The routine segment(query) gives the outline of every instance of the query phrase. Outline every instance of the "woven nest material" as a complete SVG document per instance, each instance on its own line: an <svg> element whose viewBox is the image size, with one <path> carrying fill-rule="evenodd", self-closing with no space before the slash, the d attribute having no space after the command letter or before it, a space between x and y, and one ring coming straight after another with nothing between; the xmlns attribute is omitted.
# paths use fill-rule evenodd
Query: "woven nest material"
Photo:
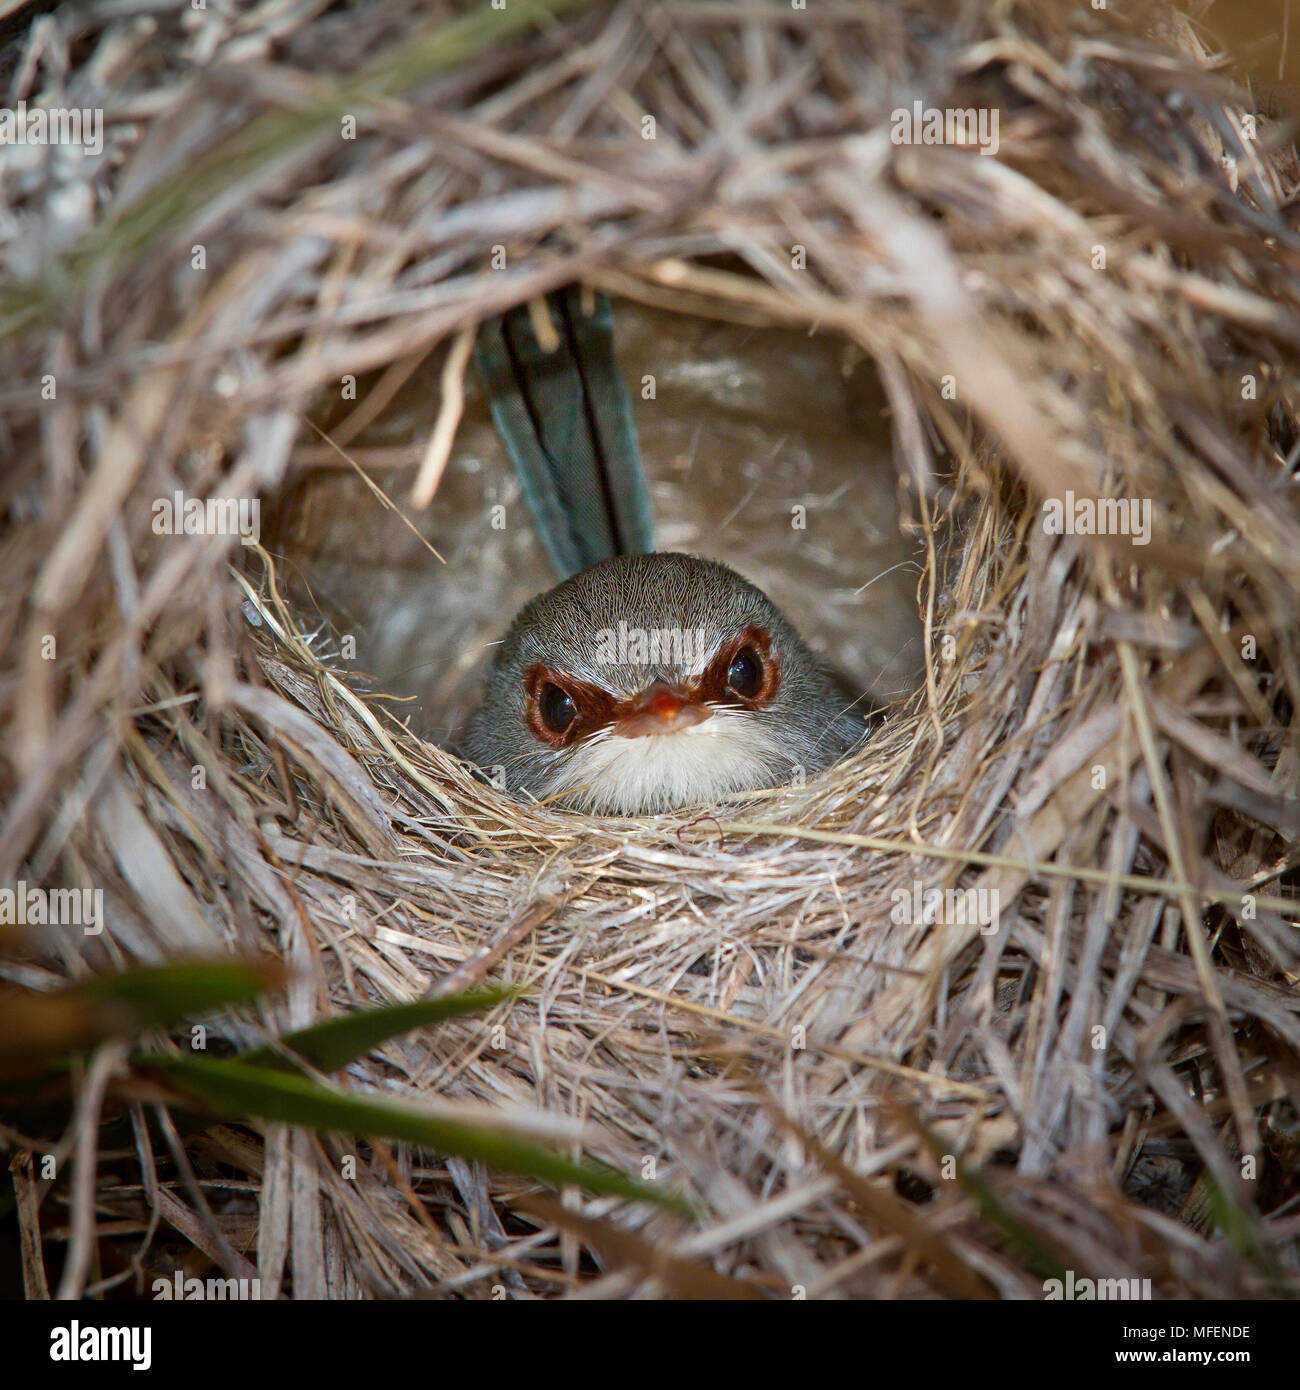
<svg viewBox="0 0 1300 1390"><path fill-rule="evenodd" d="M584 1151L692 1196L699 1217L586 1203L646 1245L576 1244L510 1216L518 1183L424 1153L341 1178L333 1140L225 1127L208 1142L249 1181L258 1207L239 1244L270 1292L338 1296L420 1289L623 1295L675 1286L627 1252L654 1248L779 1296L1044 1295L1039 1248L1080 1276L1150 1279L1156 1296L1263 1296L1296 1282L1300 1022L1296 935L1300 538L1295 482L1300 253L1291 203L1298 168L1276 129L1215 73L1190 22L1162 11L1129 25L1078 4L865 1L851 6L583 5L437 5L418 18L387 4L165 15L118 4L54 11L17 37L19 95L106 108L105 157L83 163L47 149L2 184L10 282L3 293L5 425L0 881L103 887L108 930L35 942L0 965L3 977L44 990L93 969L179 954L274 951L296 972L284 1001L217 1025L241 1043L353 1006L491 979L529 987L494 1015L388 1045L345 1078L350 1087L556 1114L581 1123ZM268 556L220 537L154 535L156 497L273 497L315 435L305 423L346 374L363 382L353 437L433 345L444 344L446 395L417 489L435 507L470 333L485 318L572 281L687 314L839 334L876 362L924 563L925 681L855 757L803 785L647 822L599 821L513 802L395 721L305 636ZM997 153L891 141L891 112L913 105L999 112ZM1151 537L1052 533L1042 503L1067 497L1149 502ZM995 904L992 931L959 909ZM978 891L934 907L931 888Z"/></svg>

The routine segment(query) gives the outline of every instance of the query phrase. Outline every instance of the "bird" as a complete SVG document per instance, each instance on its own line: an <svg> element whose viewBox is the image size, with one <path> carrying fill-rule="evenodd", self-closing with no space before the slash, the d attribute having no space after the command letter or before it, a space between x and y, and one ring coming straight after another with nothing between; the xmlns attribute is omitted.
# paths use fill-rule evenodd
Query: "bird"
<svg viewBox="0 0 1300 1390"><path fill-rule="evenodd" d="M721 562L654 548L651 506L628 394L614 355L611 306L606 296L569 286L481 325L474 354L494 422L521 484L524 500L559 583L524 606L495 653L482 704L467 726L459 750L507 792L594 815L637 816L722 801L739 793L790 782L821 770L861 742L868 726L782 613L761 590Z"/></svg>
<svg viewBox="0 0 1300 1390"><path fill-rule="evenodd" d="M859 744L868 728L784 615L761 590L721 562L673 552L613 556L585 569L525 605L502 641L489 672L484 702L465 729L464 752L509 792L598 816L630 817L725 801L740 793L788 783L820 771Z"/></svg>

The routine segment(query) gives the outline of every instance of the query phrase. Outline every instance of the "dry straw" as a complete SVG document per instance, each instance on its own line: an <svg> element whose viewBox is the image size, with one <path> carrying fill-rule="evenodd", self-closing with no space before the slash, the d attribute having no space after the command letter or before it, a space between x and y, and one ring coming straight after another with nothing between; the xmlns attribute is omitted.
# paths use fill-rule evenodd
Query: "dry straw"
<svg viewBox="0 0 1300 1390"><path fill-rule="evenodd" d="M726 1273L771 1296L1041 1295L1049 1274L1150 1279L1155 1295L1266 1296L1297 1280L1300 1055L1296 928L1300 541L1295 485L1300 263L1288 138L1220 78L1194 26L1160 10L1133 19L1037 0L715 4L428 5L177 10L93 3L11 20L10 98L105 109L105 156L5 151L4 417L0 880L103 887L110 930L9 957L0 975L43 990L101 967L201 951L275 952L296 972L285 1001L218 1026L244 1042L339 1009L482 980L524 983L531 992L491 1016L392 1044L348 1074L352 1087L556 1114L580 1123L587 1152L691 1194L699 1220L604 1202L519 1209L520 1185L438 1157L377 1148L353 1182L338 1174L344 1140L226 1125L195 1156L211 1213L196 1211L168 1150L102 1162L95 1190L82 1142L73 1194L119 1227L127 1253L157 1219L263 1290L339 1296L421 1289L472 1296L736 1291ZM842 334L877 362L927 568L918 592L929 650L924 685L858 756L816 780L703 814L614 823L513 803L398 725L314 653L265 553L216 537L154 535L156 497L271 497L318 438L303 422L346 373L363 379L361 401L334 438L344 448L434 346L449 345L448 412L475 323L571 281L696 315ZM891 142L891 111L914 103L998 112L998 152ZM1066 496L1150 501L1151 538L1048 534L1041 505ZM915 886L995 892L997 931L913 912ZM432 495L455 420L434 427L419 491ZM38 1191L18 1163L20 1214L35 1229Z"/></svg>

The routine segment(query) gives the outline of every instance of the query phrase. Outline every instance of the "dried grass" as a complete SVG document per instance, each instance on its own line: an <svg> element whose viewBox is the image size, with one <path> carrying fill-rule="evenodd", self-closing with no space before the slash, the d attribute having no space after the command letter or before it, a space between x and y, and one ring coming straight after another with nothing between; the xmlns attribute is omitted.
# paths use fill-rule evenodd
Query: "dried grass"
<svg viewBox="0 0 1300 1390"><path fill-rule="evenodd" d="M129 5L91 4L26 27L10 93L107 109L107 156L92 166L51 151L0 185L9 266L41 269L0 292L4 360L0 879L104 887L111 924L100 939L53 938L0 965L1 976L44 989L102 966L196 950L276 951L297 972L284 1003L222 1026L241 1041L342 1008L493 978L531 987L499 1016L403 1041L350 1072L350 1085L555 1112L582 1121L589 1152L693 1195L699 1222L596 1203L511 1218L517 1184L377 1147L355 1182L338 1177L343 1141L225 1127L203 1140L215 1217L272 1292L338 1296L426 1289L463 1294L738 1293L699 1265L776 1296L1041 1295L1044 1273L1150 1278L1158 1296L1266 1296L1296 1282L1300 1020L1296 943L1300 538L1294 478L1300 314L1294 154L1216 73L1190 23L1165 13L1128 29L1085 6L914 0L844 6L578 5L551 22L444 3L419 20L378 3L336 10L301 4L138 20ZM813 781L707 814L615 823L514 804L398 725L327 664L279 597L272 560L217 539L152 535L154 497L274 495L298 451L320 445L303 420L343 374L384 373L334 438L344 445L432 347L484 318L572 279L683 312L843 334L878 363L927 567L919 592L929 653L924 687L855 758ZM1001 111L999 157L889 143L889 111L912 100ZM102 1171L96 1209L131 1233L160 1218L229 1265L183 1188L161 1188L145 1154L144 1189ZM1045 535L1038 501L1066 493L1152 499L1154 541ZM892 920L894 894L916 884L996 890L1001 927ZM19 1161L20 1214L30 1233L38 1185ZM447 425L431 441L424 493L445 456ZM243 1174L240 1208L211 1174Z"/></svg>

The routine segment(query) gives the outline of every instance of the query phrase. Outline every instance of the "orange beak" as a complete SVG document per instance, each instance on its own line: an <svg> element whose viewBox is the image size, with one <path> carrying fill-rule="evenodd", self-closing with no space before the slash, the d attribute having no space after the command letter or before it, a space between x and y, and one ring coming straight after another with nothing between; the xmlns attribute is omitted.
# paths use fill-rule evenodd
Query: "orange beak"
<svg viewBox="0 0 1300 1390"><path fill-rule="evenodd" d="M680 687L663 682L656 682L620 706L620 716L613 725L616 735L628 738L674 733L702 722L712 716L712 711Z"/></svg>

